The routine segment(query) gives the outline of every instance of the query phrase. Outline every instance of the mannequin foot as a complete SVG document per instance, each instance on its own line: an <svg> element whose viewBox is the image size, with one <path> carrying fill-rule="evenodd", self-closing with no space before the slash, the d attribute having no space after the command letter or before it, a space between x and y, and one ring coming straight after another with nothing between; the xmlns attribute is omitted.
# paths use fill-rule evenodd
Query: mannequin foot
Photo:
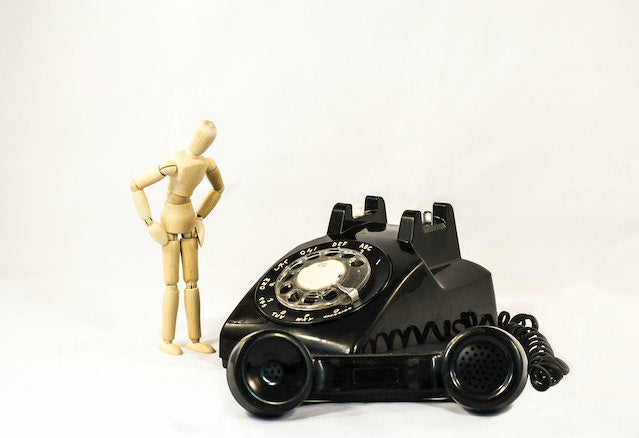
<svg viewBox="0 0 639 438"><path fill-rule="evenodd" d="M215 349L209 344L202 342L195 342L189 341L185 347L186 348L190 350L202 353L209 354L214 353Z"/></svg>
<svg viewBox="0 0 639 438"><path fill-rule="evenodd" d="M171 342L163 342L159 347L162 351L168 354L175 355L179 355L183 354L183 352L181 348Z"/></svg>

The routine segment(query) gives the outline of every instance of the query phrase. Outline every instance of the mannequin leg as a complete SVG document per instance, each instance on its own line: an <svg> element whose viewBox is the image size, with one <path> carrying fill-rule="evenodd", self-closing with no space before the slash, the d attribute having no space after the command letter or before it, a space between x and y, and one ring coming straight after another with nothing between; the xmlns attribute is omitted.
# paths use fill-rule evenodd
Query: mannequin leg
<svg viewBox="0 0 639 438"><path fill-rule="evenodd" d="M167 244L162 247L163 259L165 289L164 294L162 310L162 337L164 342L160 345L160 349L166 353L176 355L182 354L180 347L172 343L175 337L176 320L179 298L179 293L177 287L177 283L179 279L179 267L180 245L176 234L169 234L169 240Z"/></svg>
<svg viewBox="0 0 639 438"><path fill-rule="evenodd" d="M211 353L215 352L214 348L209 344L200 341L201 334L200 315L200 301L199 290L197 286L198 274L198 244L195 232L184 234L180 242L182 258L184 280L186 284L184 298L188 329L188 334L190 341L185 348L202 353Z"/></svg>

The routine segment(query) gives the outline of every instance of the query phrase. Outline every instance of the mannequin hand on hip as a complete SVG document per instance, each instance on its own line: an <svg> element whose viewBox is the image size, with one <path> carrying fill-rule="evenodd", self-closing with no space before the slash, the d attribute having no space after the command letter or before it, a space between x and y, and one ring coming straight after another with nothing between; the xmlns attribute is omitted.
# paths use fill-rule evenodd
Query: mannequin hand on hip
<svg viewBox="0 0 639 438"><path fill-rule="evenodd" d="M166 245L168 241L168 237L166 231L161 223L156 222L151 220L151 223L147 225L148 231L152 238L162 246Z"/></svg>
<svg viewBox="0 0 639 438"><path fill-rule="evenodd" d="M200 247L203 245L205 233L205 228L203 222L203 218L198 216L196 219L196 222L195 227L199 245Z"/></svg>

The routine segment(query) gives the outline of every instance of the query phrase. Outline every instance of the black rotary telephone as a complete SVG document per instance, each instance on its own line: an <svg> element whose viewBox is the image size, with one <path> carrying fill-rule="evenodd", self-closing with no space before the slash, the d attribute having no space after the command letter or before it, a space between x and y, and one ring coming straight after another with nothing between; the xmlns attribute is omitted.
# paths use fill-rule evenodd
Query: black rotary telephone
<svg viewBox="0 0 639 438"><path fill-rule="evenodd" d="M339 203L332 210L327 235L298 246L278 260L252 287L226 321L220 336L220 353L232 394L245 409L257 415L278 416L294 408L304 401L410 401L452 399L471 411L485 412L503 409L519 396L529 375L533 387L542 391L559 382L569 370L564 362L556 357L533 316L522 314L512 317L506 312L497 313L491 275L485 268L461 258L452 205L435 202L431 212L405 210L398 226L387 223L385 204L381 197L367 196L362 217L353 217L352 205Z"/></svg>

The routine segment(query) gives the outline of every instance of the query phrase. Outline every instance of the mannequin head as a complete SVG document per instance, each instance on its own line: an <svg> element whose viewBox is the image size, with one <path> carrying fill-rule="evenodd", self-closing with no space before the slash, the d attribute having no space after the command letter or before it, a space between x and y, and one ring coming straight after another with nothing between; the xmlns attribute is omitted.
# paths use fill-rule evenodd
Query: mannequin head
<svg viewBox="0 0 639 438"><path fill-rule="evenodd" d="M188 148L191 153L197 156L202 155L208 148L216 138L217 132L215 125L209 121L204 120L199 122L195 130Z"/></svg>

